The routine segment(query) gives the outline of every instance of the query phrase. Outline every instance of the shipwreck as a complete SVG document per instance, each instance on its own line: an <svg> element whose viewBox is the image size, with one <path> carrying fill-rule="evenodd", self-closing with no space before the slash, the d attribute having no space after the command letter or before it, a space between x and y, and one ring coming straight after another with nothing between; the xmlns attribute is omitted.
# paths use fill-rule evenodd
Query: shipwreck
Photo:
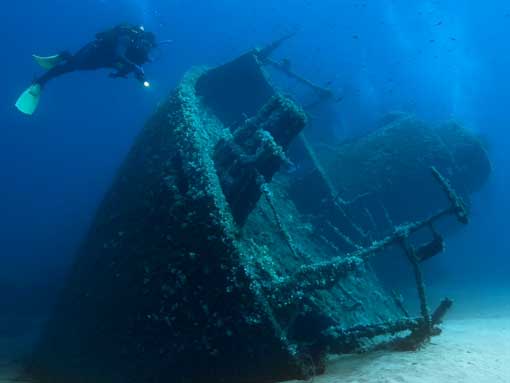
<svg viewBox="0 0 510 383"><path fill-rule="evenodd" d="M382 150L412 122L402 117L388 120L383 128L365 138L324 150L306 139L307 113L296 101L274 89L264 67L270 65L300 79L285 64L268 58L279 43L249 52L219 68L193 68L167 100L162 102L141 132L116 177L80 247L66 285L26 370L40 382L112 383L139 382L274 382L289 379L306 379L324 371L327 355L359 352L378 348L415 349L439 332L441 320L453 302L447 298L430 309L420 265L443 251L444 241L435 224L445 216L454 217L460 225L468 222L467 196L487 177L490 167L483 146L459 127L451 128L450 143L436 137L437 145L414 147L399 144ZM409 315L399 300L382 286L369 262L389 248L398 249L412 267L421 308L418 316ZM408 166L420 167L420 183L439 196L432 205L419 195L409 197L418 210L412 218L398 213L395 202ZM471 163L453 158L445 148L461 145ZM332 93L302 79L324 101ZM418 244L413 238L418 231L431 234L428 241ZM288 171L289 163L305 162L304 171ZM413 142L430 142L424 127L421 136L414 134ZM405 162L396 162L403 150L407 150Z"/></svg>

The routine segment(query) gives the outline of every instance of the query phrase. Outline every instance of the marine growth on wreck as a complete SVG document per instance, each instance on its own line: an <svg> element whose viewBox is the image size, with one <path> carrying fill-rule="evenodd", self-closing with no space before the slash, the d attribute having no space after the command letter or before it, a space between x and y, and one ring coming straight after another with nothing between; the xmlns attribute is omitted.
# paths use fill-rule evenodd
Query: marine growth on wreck
<svg viewBox="0 0 510 383"><path fill-rule="evenodd" d="M468 196L485 181L491 169L484 148L476 138L454 122L434 129L408 115L390 116L378 130L356 140L322 148L306 138L309 119L301 104L272 87L264 66L279 63L268 61L271 49L251 51L218 68L192 68L146 123L102 203L77 255L69 280L28 368L42 382L198 382L267 383L290 379L307 379L324 371L327 355L362 352L383 348L412 351L440 333L440 324L453 302L447 298L440 302L429 302L420 265L443 251L445 239L436 225L446 216L454 218L457 226L469 223ZM390 250L410 263L421 311L417 317L410 316L401 300L383 287L370 263ZM300 164L299 171L288 171L290 164ZM400 210L402 202L413 209Z"/></svg>

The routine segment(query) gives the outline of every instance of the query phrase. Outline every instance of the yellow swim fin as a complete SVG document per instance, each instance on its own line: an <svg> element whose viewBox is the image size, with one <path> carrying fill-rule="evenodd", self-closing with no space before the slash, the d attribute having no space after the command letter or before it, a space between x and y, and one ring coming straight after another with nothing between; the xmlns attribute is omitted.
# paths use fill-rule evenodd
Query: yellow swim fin
<svg viewBox="0 0 510 383"><path fill-rule="evenodd" d="M59 54L45 57L36 55L31 55L38 65L39 65L43 68L48 70L51 69L63 61L63 57Z"/></svg>
<svg viewBox="0 0 510 383"><path fill-rule="evenodd" d="M23 113L28 115L32 115L36 110L39 103L40 97L42 90L41 86L38 84L33 84L26 90L22 94L18 99L15 105L18 110Z"/></svg>

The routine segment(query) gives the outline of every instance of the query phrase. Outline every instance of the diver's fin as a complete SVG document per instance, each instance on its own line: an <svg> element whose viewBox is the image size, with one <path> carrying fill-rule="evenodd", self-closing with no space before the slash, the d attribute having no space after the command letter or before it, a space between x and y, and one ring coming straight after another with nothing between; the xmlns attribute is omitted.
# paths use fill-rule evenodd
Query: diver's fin
<svg viewBox="0 0 510 383"><path fill-rule="evenodd" d="M31 55L38 65L39 65L43 68L48 70L51 69L57 65L64 60L64 57L60 54L45 57L36 55Z"/></svg>
<svg viewBox="0 0 510 383"><path fill-rule="evenodd" d="M15 105L18 110L23 113L29 115L33 114L37 108L42 90L40 84L33 84L26 90L22 94L18 99Z"/></svg>

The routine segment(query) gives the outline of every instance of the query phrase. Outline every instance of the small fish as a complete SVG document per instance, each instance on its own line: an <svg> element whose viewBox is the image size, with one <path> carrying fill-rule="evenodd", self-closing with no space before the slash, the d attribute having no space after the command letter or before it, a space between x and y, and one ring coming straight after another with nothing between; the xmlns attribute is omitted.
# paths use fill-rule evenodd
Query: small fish
<svg viewBox="0 0 510 383"><path fill-rule="evenodd" d="M440 21L436 23L436 26L440 26L444 23L441 21Z"/></svg>

